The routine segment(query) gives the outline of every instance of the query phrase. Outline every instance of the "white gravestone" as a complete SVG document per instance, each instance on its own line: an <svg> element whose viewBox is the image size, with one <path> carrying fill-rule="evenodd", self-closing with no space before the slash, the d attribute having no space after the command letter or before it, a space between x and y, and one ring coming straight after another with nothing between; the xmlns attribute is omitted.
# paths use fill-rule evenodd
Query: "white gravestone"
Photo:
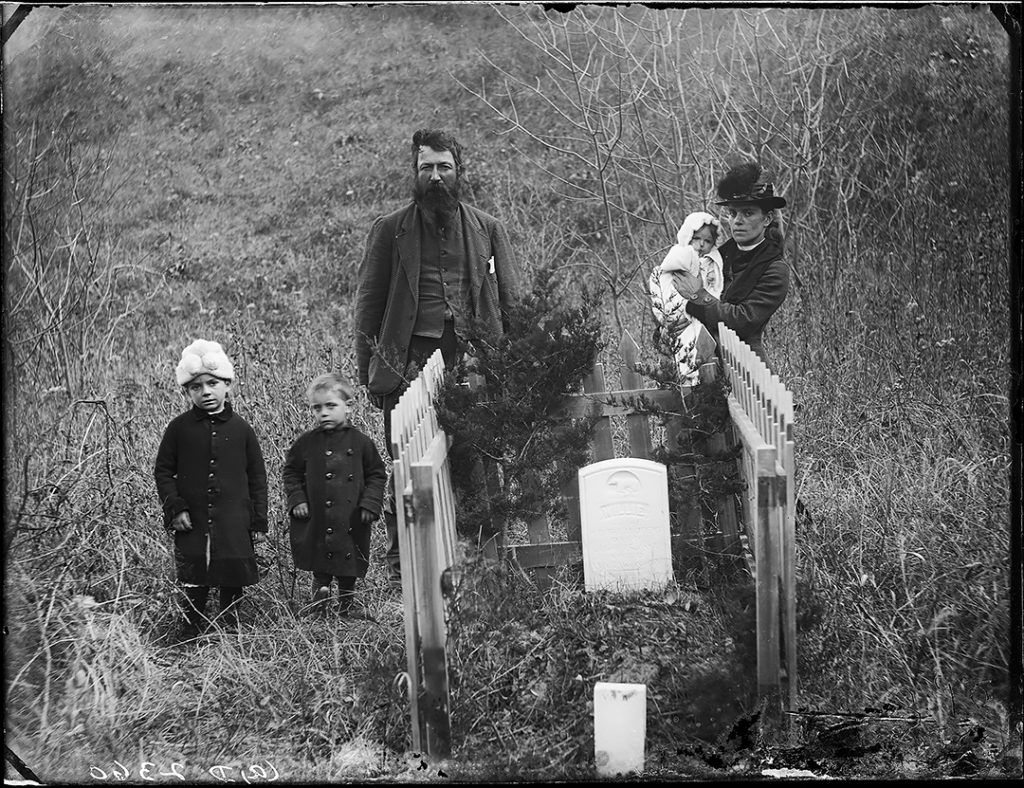
<svg viewBox="0 0 1024 788"><path fill-rule="evenodd" d="M646 712L646 685L597 682L594 689L595 757L595 766L599 776L610 777L643 773L645 762Z"/></svg>
<svg viewBox="0 0 1024 788"><path fill-rule="evenodd" d="M618 458L594 463L578 471L585 589L589 591L604 589L621 591L659 589L673 581L668 499L667 470L663 464L638 458Z"/></svg>

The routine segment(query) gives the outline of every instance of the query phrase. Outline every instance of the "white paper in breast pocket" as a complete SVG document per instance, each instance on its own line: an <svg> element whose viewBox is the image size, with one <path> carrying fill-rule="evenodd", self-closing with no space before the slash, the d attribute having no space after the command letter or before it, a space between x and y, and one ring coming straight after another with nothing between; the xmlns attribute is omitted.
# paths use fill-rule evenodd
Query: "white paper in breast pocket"
<svg viewBox="0 0 1024 788"><path fill-rule="evenodd" d="M487 260L488 266L488 272L493 275L495 272L495 261L493 255Z"/></svg>

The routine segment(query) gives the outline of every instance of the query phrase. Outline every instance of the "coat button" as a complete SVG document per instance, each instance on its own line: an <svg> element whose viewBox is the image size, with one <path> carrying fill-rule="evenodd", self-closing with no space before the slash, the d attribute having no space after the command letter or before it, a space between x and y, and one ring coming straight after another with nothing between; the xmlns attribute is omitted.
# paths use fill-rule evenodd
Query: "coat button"
<svg viewBox="0 0 1024 788"><path fill-rule="evenodd" d="M347 478L349 481L353 480L353 474L348 474Z"/></svg>
<svg viewBox="0 0 1024 788"><path fill-rule="evenodd" d="M325 506L328 507L328 508L333 506L333 501L329 500L328 499L325 503Z"/></svg>
<svg viewBox="0 0 1024 788"><path fill-rule="evenodd" d="M215 474L211 472L211 473L208 474L208 477L212 479L212 477L213 479Z"/></svg>
<svg viewBox="0 0 1024 788"><path fill-rule="evenodd" d="M350 559L351 557L351 553L346 553L345 557L346 559Z"/></svg>
<svg viewBox="0 0 1024 788"><path fill-rule="evenodd" d="M333 557L333 553L329 552L326 555L327 558L330 559Z"/></svg>
<svg viewBox="0 0 1024 788"><path fill-rule="evenodd" d="M353 454L353 450L352 448L348 448L346 452L347 455L351 455Z"/></svg>
<svg viewBox="0 0 1024 788"><path fill-rule="evenodd" d="M330 479L334 478L334 474L335 473L329 472L325 474L325 478L327 479Z"/></svg>
<svg viewBox="0 0 1024 788"><path fill-rule="evenodd" d="M330 450L328 450L325 452L326 456L330 456L334 453Z"/></svg>
<svg viewBox="0 0 1024 788"><path fill-rule="evenodd" d="M333 534L334 530L333 528L327 528L326 531L327 534Z"/></svg>

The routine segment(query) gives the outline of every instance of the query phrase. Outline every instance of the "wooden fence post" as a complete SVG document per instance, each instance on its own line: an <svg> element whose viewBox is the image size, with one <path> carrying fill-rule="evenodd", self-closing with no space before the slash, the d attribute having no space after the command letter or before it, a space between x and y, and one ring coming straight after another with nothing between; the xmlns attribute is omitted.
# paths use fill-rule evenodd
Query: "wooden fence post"
<svg viewBox="0 0 1024 788"><path fill-rule="evenodd" d="M446 650L447 634L440 580L443 569L439 564L438 524L435 515L435 471L437 464L432 458L428 448L427 457L411 464L415 517L412 544L422 568L416 575L416 595L419 601L418 624L423 675L423 688L421 702L426 739L426 752L433 757L445 758L451 756L451 735L448 703L449 699ZM442 431L435 435L435 442L447 439Z"/></svg>
<svg viewBox="0 0 1024 788"><path fill-rule="evenodd" d="M547 544L551 542L550 524L547 514L543 512L533 512L527 521L528 537L530 544ZM557 567L553 566L533 566L534 580L541 589L550 587L551 580ZM535 471L531 471L524 475L524 484L534 488L539 487L539 476Z"/></svg>
<svg viewBox="0 0 1024 788"><path fill-rule="evenodd" d="M503 560L505 555L505 535L507 524L503 518L496 518L488 504L487 520L480 534L480 547L485 556L492 559ZM481 478L479 482L483 485L488 502L495 500L502 494L501 476L497 461L487 457L479 457ZM479 396L484 394L485 377L471 372L468 376L468 383L470 390Z"/></svg>
<svg viewBox="0 0 1024 788"><path fill-rule="evenodd" d="M711 541L712 550L722 554L740 555L739 524L734 496L730 493L722 494L712 508L704 509L704 515L718 526L720 535L716 534ZM710 383L717 379L718 368L716 363L708 363L701 366L697 372L700 383ZM714 453L720 455L726 452L728 444L724 431L711 436L708 441L708 447Z"/></svg>
<svg viewBox="0 0 1024 788"><path fill-rule="evenodd" d="M604 414L600 402L595 401L591 410L597 419L592 431L593 462L614 458L614 448L611 429L610 418ZM581 519L578 483L574 476L565 484L562 490L567 512L567 537L569 541L579 541L581 537ZM592 372L583 379L583 395L595 395L605 393L606 387L603 364L597 361Z"/></svg>
<svg viewBox="0 0 1024 788"><path fill-rule="evenodd" d="M633 412L626 415L627 429L629 438L630 456L643 459L650 459L652 450L649 419L646 414ZM637 344L628 331L624 331L619 347L622 364L620 375L622 390L640 390L643 386L643 380L636 368L639 351Z"/></svg>

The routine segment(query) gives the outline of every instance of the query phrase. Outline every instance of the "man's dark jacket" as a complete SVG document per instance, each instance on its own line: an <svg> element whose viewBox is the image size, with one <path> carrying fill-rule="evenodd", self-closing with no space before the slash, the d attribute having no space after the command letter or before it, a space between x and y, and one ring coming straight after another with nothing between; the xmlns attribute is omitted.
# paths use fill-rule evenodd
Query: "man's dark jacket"
<svg viewBox="0 0 1024 788"><path fill-rule="evenodd" d="M394 392L402 384L408 350L418 309L421 248L419 207L413 203L397 211L377 218L371 227L364 256L360 266L355 318L358 383L368 386L370 394L381 396ZM491 340L500 337L505 329L503 317L518 296L518 265L505 228L497 218L461 202L457 221L461 222L467 273L468 302L464 306L466 325L456 324L456 332L464 339L471 339L472 326L478 326Z"/></svg>

